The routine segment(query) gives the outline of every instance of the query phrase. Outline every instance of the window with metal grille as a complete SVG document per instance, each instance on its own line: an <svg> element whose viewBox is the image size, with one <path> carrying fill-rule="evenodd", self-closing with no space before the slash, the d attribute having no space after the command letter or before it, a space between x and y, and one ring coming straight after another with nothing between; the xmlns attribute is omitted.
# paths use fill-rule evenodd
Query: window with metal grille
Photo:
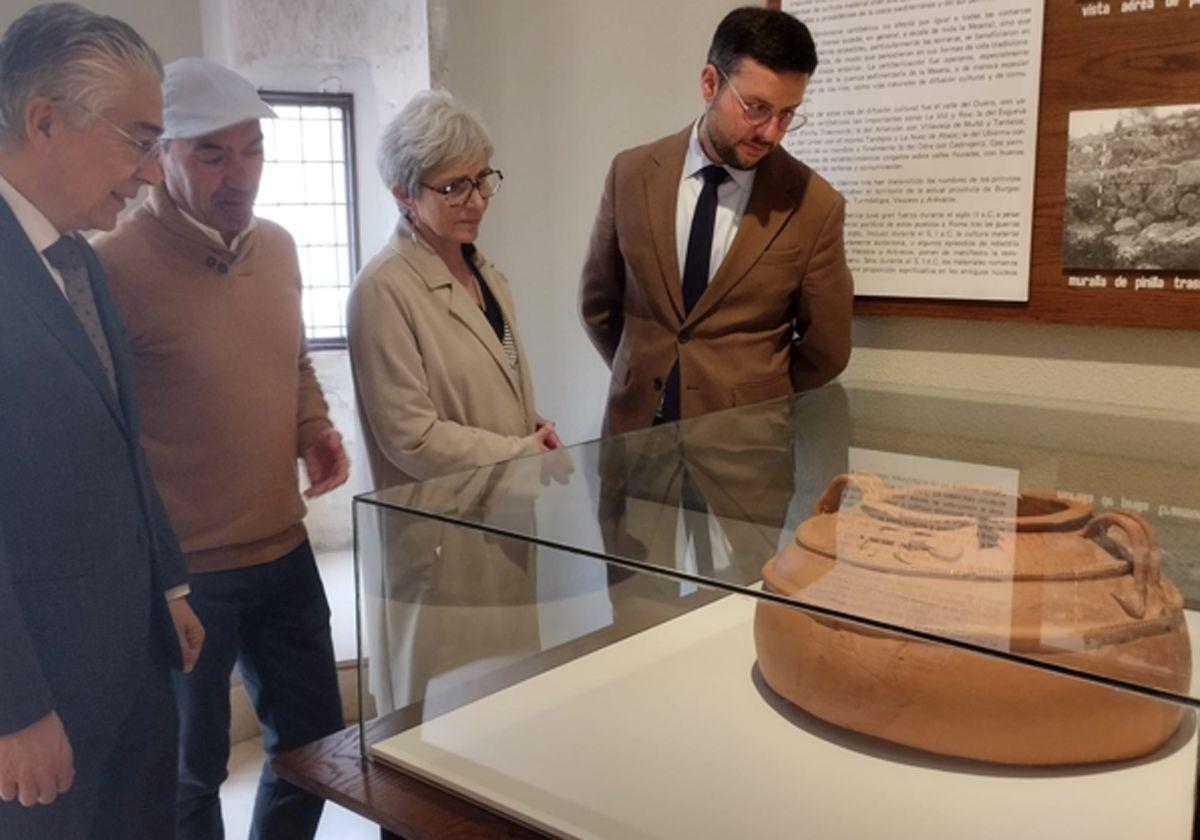
<svg viewBox="0 0 1200 840"><path fill-rule="evenodd" d="M354 175L353 99L351 94L306 93L262 91L261 96L277 112L277 119L262 119L265 165L254 212L283 226L296 241L303 288L303 312L309 347L343 347L346 339L345 313L350 287L359 265Z"/></svg>

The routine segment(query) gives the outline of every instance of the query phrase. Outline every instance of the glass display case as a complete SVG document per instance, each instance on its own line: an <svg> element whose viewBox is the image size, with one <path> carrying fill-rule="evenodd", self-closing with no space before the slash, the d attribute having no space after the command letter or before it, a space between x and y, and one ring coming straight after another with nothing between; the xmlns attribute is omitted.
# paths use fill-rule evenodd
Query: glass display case
<svg viewBox="0 0 1200 840"><path fill-rule="evenodd" d="M1192 666L1200 635L1200 416L980 393L833 385L824 389L367 494L355 501L361 741L363 757L409 773L551 836L631 838L823 837L1191 837L1196 816L1198 669Z"/></svg>

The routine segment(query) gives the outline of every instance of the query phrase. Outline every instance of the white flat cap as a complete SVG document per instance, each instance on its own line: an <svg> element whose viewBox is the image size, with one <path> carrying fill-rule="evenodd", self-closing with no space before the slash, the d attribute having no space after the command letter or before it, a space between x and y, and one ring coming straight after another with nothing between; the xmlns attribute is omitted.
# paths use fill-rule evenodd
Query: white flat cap
<svg viewBox="0 0 1200 840"><path fill-rule="evenodd" d="M183 58L166 65L163 86L164 138L190 139L203 136L246 121L262 118L273 118L277 115L259 96L253 84L235 72L219 64L203 58Z"/></svg>

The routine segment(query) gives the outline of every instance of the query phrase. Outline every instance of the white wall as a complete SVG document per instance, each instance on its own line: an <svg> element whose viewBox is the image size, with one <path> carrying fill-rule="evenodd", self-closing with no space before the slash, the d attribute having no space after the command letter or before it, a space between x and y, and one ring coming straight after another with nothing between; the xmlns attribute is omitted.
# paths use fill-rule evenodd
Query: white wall
<svg viewBox="0 0 1200 840"><path fill-rule="evenodd" d="M141 0L75 0L86 8L122 19L134 27L145 40L157 51L165 63L180 57L198 54L201 47L201 20L198 0L156 0L152 4ZM0 29L4 29L21 14L40 3L32 0L0 0Z"/></svg>
<svg viewBox="0 0 1200 840"><path fill-rule="evenodd" d="M994 391L1039 397L1086 400L1135 407L1189 411L1200 411L1200 331L1173 331L1123 328L963 321L958 320L872 317L855 319L855 348L846 379Z"/></svg>

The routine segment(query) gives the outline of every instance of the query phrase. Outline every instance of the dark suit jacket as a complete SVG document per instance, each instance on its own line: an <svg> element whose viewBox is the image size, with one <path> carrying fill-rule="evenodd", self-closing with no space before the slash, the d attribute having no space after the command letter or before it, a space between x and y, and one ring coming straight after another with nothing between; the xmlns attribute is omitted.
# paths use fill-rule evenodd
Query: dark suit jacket
<svg viewBox="0 0 1200 840"><path fill-rule="evenodd" d="M690 130L618 154L610 168L582 276L580 302L584 328L612 371L604 424L605 435L650 426L660 401L664 382L678 358L681 380L681 415L687 417L814 388L834 378L848 364L853 287L843 248L844 199L823 179L779 147L758 165L752 192L731 247L693 311L684 315L675 233L676 201Z"/></svg>
<svg viewBox="0 0 1200 840"><path fill-rule="evenodd" d="M80 761L87 760L86 744L114 731L132 701L130 693L144 683L148 657L180 656L164 599L165 590L187 581L187 571L138 444L138 423L128 350L98 263L88 247L86 251L97 309L112 352L119 390L115 397L84 330L7 205L0 200L0 735L20 730L55 709L60 715Z"/></svg>

